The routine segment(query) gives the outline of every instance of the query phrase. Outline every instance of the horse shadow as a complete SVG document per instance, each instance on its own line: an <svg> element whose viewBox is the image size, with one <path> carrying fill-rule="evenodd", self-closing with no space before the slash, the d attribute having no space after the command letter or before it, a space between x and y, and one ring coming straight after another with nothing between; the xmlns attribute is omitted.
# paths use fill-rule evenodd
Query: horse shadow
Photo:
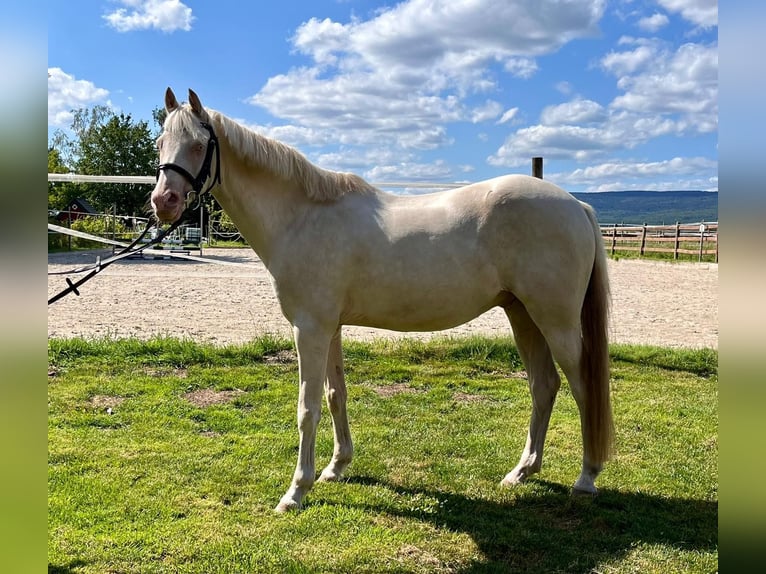
<svg viewBox="0 0 766 574"><path fill-rule="evenodd" d="M48 574L72 574L79 571L83 567L87 566L87 563L81 560L74 560L67 564L59 565L48 564Z"/></svg>
<svg viewBox="0 0 766 574"><path fill-rule="evenodd" d="M504 572L594 572L605 563L621 559L640 546L669 546L677 550L705 552L714 552L718 546L718 502L665 497L643 493L602 489L596 497L571 495L570 490L564 486L537 479L530 480L537 488L509 502L499 502L436 490L400 485L365 476L349 476L348 483L384 487L403 497L427 497L438 502L425 509L404 509L383 503L367 503L360 505L368 511L424 521L441 530L464 533L470 536L484 558L455 571L465 574Z"/></svg>

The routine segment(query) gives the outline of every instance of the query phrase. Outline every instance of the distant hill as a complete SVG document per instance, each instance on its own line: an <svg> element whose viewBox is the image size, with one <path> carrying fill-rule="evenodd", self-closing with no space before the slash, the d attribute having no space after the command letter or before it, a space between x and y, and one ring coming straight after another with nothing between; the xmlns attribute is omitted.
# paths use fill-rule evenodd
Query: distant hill
<svg viewBox="0 0 766 574"><path fill-rule="evenodd" d="M586 193L572 193L575 197L591 205L597 212L600 224L611 224L615 223L638 224L646 223L655 225L680 223L694 223L704 221L718 221L718 192L688 191L616 191L612 192Z"/></svg>

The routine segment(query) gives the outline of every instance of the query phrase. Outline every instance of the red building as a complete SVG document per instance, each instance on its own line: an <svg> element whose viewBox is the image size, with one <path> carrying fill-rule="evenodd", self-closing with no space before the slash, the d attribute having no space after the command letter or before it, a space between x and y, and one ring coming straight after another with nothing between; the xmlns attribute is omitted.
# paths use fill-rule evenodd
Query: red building
<svg viewBox="0 0 766 574"><path fill-rule="evenodd" d="M84 199L78 198L73 200L68 207L58 212L56 219L61 222L73 221L85 216L96 214L95 209Z"/></svg>

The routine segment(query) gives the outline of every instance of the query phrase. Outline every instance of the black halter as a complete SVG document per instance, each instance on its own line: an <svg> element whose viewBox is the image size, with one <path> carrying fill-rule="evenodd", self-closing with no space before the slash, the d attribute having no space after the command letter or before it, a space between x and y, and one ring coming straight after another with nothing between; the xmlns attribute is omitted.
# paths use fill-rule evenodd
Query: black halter
<svg viewBox="0 0 766 574"><path fill-rule="evenodd" d="M192 174L179 165L172 163L163 163L158 166L156 172L157 181L161 172L167 170L171 170L176 172L183 176L192 186L192 190L198 198L212 189L216 183L221 183L220 164L220 147L218 139L211 125L205 122L200 122L202 127L208 131L210 136L208 141L205 158L198 174L195 178ZM216 161L216 172L210 184L204 192L201 191L205 183L211 174L211 169L213 153L215 151Z"/></svg>

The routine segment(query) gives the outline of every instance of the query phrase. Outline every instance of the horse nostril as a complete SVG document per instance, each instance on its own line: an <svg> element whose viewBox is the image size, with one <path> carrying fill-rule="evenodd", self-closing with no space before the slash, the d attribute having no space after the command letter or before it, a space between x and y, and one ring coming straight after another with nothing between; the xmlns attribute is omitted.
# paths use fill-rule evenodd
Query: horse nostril
<svg viewBox="0 0 766 574"><path fill-rule="evenodd" d="M166 194L165 203L168 205L175 205L179 203L180 201L180 195L174 192L170 192Z"/></svg>

